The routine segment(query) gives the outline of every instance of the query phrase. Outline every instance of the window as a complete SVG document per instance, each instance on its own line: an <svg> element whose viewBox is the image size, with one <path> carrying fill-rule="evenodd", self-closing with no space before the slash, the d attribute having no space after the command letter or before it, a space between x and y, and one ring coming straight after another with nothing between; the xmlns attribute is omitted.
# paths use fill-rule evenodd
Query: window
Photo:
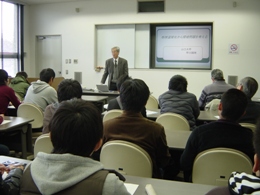
<svg viewBox="0 0 260 195"><path fill-rule="evenodd" d="M7 2L3 1L0 1L0 68L6 70L10 76L15 76L17 72L23 69L23 65L22 44L22 32L21 25L22 5Z"/></svg>

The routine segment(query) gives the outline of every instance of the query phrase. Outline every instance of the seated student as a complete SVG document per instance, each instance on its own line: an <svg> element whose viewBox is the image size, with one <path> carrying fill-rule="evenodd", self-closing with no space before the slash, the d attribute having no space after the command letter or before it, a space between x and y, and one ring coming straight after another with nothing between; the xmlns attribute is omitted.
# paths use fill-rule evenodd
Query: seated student
<svg viewBox="0 0 260 195"><path fill-rule="evenodd" d="M180 160L181 166L184 172L185 181L190 181L190 178L192 171L193 164L196 157L199 153L205 150L218 147L223 147L235 149L240 151L248 155L251 160L253 160L254 151L252 143L252 139L253 135L252 130L243 127L237 122L244 113L247 105L247 99L244 93L236 89L231 89L223 94L218 110L220 119L217 121L202 125L193 130L188 140L184 151L182 155Z"/></svg>
<svg viewBox="0 0 260 195"><path fill-rule="evenodd" d="M199 115L200 112L196 96L194 94L187 92L187 86L188 84L186 78L180 75L175 75L170 79L168 88L169 90L159 96L159 105L161 109L161 114L169 112L174 113L180 114L188 120L191 130L195 128L196 120Z"/></svg>
<svg viewBox="0 0 260 195"><path fill-rule="evenodd" d="M23 100L30 85L28 81L27 80L28 75L27 74L26 72L18 72L15 77L15 78L12 79L10 84L9 86L14 90L16 95L21 102Z"/></svg>
<svg viewBox="0 0 260 195"><path fill-rule="evenodd" d="M254 172L256 176L249 174L245 173L233 172L230 177L228 183L228 187L218 187L213 189L206 194L209 195L217 195L219 194L224 195L228 195L253 194L260 194L260 117L258 120L256 129L254 133L254 137L253 142L255 151L254 160L253 172Z"/></svg>
<svg viewBox="0 0 260 195"><path fill-rule="evenodd" d="M15 93L13 89L7 86L8 78L8 74L5 70L1 69L0 70L0 114L8 115L7 110L10 101L13 105L14 105L16 109L17 109L20 104L20 102L16 96Z"/></svg>
<svg viewBox="0 0 260 195"><path fill-rule="evenodd" d="M6 165L0 164L0 194L3 195L18 195L19 193L20 180L22 176L24 167L21 165L16 166L12 165L7 166L9 167L4 166ZM7 176L3 181L2 176L5 173L3 172L8 172L8 174Z"/></svg>
<svg viewBox="0 0 260 195"><path fill-rule="evenodd" d="M246 94L248 100L248 104L247 106L245 115L240 118L239 122L250 123L255 124L257 119L260 115L260 103L258 102L254 102L250 99L254 96L258 89L258 84L256 80L254 78L250 77L245 77L238 83L237 88L238 89L242 91Z"/></svg>
<svg viewBox="0 0 260 195"><path fill-rule="evenodd" d="M43 134L48 133L49 133L49 124L51 119L62 101L69 100L74 98L78 98L80 99L82 95L82 88L79 82L75 80L69 79L65 79L59 84L57 92L58 96L58 102L52 104L47 106L44 113L43 128Z"/></svg>
<svg viewBox="0 0 260 195"><path fill-rule="evenodd" d="M225 81L223 73L220 69L215 69L211 71L211 78L213 82L212 84L205 86L203 90L199 99L199 106L201 110L204 110L205 106L214 99L221 99L222 94L228 90L229 89L234 88L234 86L227 84Z"/></svg>
<svg viewBox="0 0 260 195"><path fill-rule="evenodd" d="M40 73L40 80L31 83L31 85L28 89L27 93L24 99L24 103L31 103L37 105L44 113L45 108L50 104L57 102L57 94L56 90L52 87L51 86L55 77L55 72L52 70L54 69L46 68L48 69L43 69Z"/></svg>
<svg viewBox="0 0 260 195"><path fill-rule="evenodd" d="M122 181L120 181L116 175L108 172L109 171L99 171L103 169L103 167L101 163L90 158L93 152L99 149L102 144L103 126L101 116L99 112L93 104L80 99L74 99L72 100L62 102L49 124L50 136L54 148L52 153L50 154L39 152L34 160L25 171L22 178L20 192L22 194L88 194L92 194L100 192L100 194L123 194L129 194L126 189Z"/></svg>
<svg viewBox="0 0 260 195"><path fill-rule="evenodd" d="M131 142L138 145L146 151L150 155L153 165L153 177L158 178L162 177L159 168L164 168L168 163L170 159L170 155L163 126L153 121L149 120L145 118L141 115L141 109L145 106L149 96L150 92L148 87L143 80L135 79L131 79L133 80L128 80L123 83L120 88L120 98L122 103L123 109L123 114L120 116L110 120L104 122L104 143L109 141L116 140L122 140L126 141Z"/></svg>
<svg viewBox="0 0 260 195"><path fill-rule="evenodd" d="M116 97L118 98L111 99L108 103L108 107L107 110L120 109L122 110L123 109L122 104L120 98L120 96ZM127 80L133 79L127 75L122 75L117 81L117 83L116 81L118 91L120 92L120 88L123 82L125 82ZM146 116L146 109L144 106L141 111L141 113L145 118Z"/></svg>

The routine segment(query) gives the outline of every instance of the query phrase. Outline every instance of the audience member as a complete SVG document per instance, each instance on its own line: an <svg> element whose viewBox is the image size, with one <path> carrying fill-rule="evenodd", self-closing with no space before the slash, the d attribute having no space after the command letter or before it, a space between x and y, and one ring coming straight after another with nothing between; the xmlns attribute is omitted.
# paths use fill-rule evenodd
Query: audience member
<svg viewBox="0 0 260 195"><path fill-rule="evenodd" d="M120 98L120 96L116 97L118 98L111 99L108 103L108 107L107 110L120 109L122 110L123 108ZM122 75L117 81L117 88L120 93L120 88L122 84L124 81L132 79L132 78L127 75ZM145 118L146 116L146 109L144 106L141 111L141 113Z"/></svg>
<svg viewBox="0 0 260 195"><path fill-rule="evenodd" d="M49 133L49 124L51 119L58 108L61 102L75 98L79 98L80 99L82 95L82 88L79 82L75 80L69 79L65 79L59 84L57 92L58 96L58 102L52 104L47 106L44 113L43 128L43 134L48 133Z"/></svg>
<svg viewBox="0 0 260 195"><path fill-rule="evenodd" d="M43 69L40 73L40 80L31 83L31 86L30 86L24 99L24 103L31 103L37 105L43 112L45 109L49 104L57 102L57 94L56 90L52 87L51 86L55 77L55 72L52 70L54 69L46 68L48 69Z"/></svg>
<svg viewBox="0 0 260 195"><path fill-rule="evenodd" d="M253 160L254 151L252 143L252 138L253 134L251 129L245 128L241 126L237 122L244 113L247 105L247 98L244 93L236 89L230 89L223 94L219 108L219 114L220 120L203 125L202 125L193 130L188 140L184 151L182 155L180 160L182 168L184 172L185 181L189 181L192 171L194 160L199 153L205 150L218 147L223 147L235 149L241 151L247 155Z"/></svg>
<svg viewBox="0 0 260 195"><path fill-rule="evenodd" d="M228 187L219 187L215 188L206 194L209 195L219 195L217 194L226 195L230 195L251 194L259 194L260 192L260 118L258 118L257 126L255 131L254 133L254 137L253 142L255 151L254 160L253 173L254 171L255 175L248 174L243 172L242 173L236 172L232 172L228 182Z"/></svg>
<svg viewBox="0 0 260 195"><path fill-rule="evenodd" d="M148 87L143 80L136 79L128 80L123 83L120 88L120 97L123 108L123 114L120 116L110 120L104 122L104 143L109 141L116 140L122 140L126 141L131 142L138 145L146 151L150 155L153 165L153 177L161 177L161 174L159 168L164 168L168 164L170 157L165 134L163 126L153 121L149 120L145 118L141 115L141 109L145 106L149 96L150 92Z"/></svg>
<svg viewBox="0 0 260 195"><path fill-rule="evenodd" d="M100 113L93 104L79 99L76 99L62 102L50 122L49 127L51 140L54 148L52 154L50 154L39 152L28 168L24 172L21 184L21 194L57 194L116 194L129 194L126 189L122 181L120 181L116 175L103 170L103 166L100 162L95 161L90 158L93 152L99 149L102 144L103 128L102 119Z"/></svg>
<svg viewBox="0 0 260 195"><path fill-rule="evenodd" d="M212 84L205 86L203 90L199 99L199 106L201 110L204 110L205 106L214 99L221 99L222 94L228 90L229 89L234 88L234 86L227 84L224 79L223 72L219 69L213 69L211 73L211 78L213 82Z"/></svg>
<svg viewBox="0 0 260 195"><path fill-rule="evenodd" d="M260 115L260 103L258 102L254 102L250 99L254 96L258 89L258 84L256 80L254 78L250 77L245 77L238 83L237 88L238 89L242 91L246 94L248 100L248 104L247 106L245 115L238 121L241 122L242 122L255 124L257 119Z"/></svg>
<svg viewBox="0 0 260 195"><path fill-rule="evenodd" d="M21 102L23 100L30 85L28 81L27 80L28 76L26 72L18 72L16 75L16 77L12 79L10 84L9 86L14 90L16 95Z"/></svg>
<svg viewBox="0 0 260 195"><path fill-rule="evenodd" d="M3 195L18 195L19 193L20 180L21 180L23 174L23 170L25 168L21 165L16 166L12 165L7 166L9 167L4 166L6 165L0 164L0 194ZM9 174L7 176L3 181L2 176L4 173L5 172L6 172Z"/></svg>
<svg viewBox="0 0 260 195"><path fill-rule="evenodd" d="M194 94L187 92L187 86L188 84L186 78L180 75L175 75L170 79L168 88L169 90L162 94L159 98L159 105L161 109L161 114L169 112L175 113L179 114L183 116L188 120L191 130L195 128L196 120L199 115L200 112L196 96Z"/></svg>
<svg viewBox="0 0 260 195"><path fill-rule="evenodd" d="M1 69L0 70L0 114L8 115L7 110L10 101L13 105L14 105L16 109L17 109L20 104L20 102L16 96L15 93L13 89L7 86L8 78L8 74L5 70Z"/></svg>

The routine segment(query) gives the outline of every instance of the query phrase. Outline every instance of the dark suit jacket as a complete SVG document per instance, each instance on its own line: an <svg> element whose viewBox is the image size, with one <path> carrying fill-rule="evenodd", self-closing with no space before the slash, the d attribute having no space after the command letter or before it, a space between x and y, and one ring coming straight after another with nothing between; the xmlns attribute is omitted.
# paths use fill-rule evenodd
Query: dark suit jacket
<svg viewBox="0 0 260 195"><path fill-rule="evenodd" d="M105 69L103 76L101 80L101 84L102 83L104 84L107 78L107 76L109 76L108 81L108 89L110 86L110 84L112 80L113 76L114 69L114 65L113 58L109 58L111 59L106 60ZM118 64L118 78L123 75L128 75L128 64L127 60L126 60L123 58L119 57Z"/></svg>

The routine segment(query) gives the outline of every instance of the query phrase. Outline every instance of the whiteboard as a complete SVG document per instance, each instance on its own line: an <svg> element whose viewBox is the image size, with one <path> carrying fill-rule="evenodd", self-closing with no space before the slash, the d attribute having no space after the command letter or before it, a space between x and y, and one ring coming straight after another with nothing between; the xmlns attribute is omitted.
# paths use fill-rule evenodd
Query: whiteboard
<svg viewBox="0 0 260 195"><path fill-rule="evenodd" d="M111 49L112 47L116 46L120 47L120 52L119 57L125 58L128 62L128 67L131 68L135 68L135 24L125 24L121 25L96 25L96 66L100 66L105 67L105 61L110 58L112 58Z"/></svg>

